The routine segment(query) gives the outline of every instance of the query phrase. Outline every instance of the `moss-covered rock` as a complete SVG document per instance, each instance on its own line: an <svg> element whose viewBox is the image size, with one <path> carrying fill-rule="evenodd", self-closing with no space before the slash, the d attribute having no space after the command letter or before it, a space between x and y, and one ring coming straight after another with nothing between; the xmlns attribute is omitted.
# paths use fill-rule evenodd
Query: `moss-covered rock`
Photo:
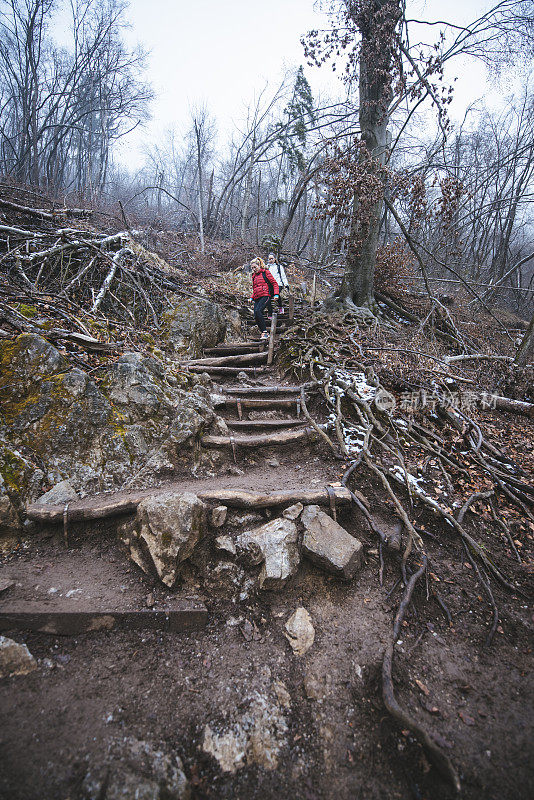
<svg viewBox="0 0 534 800"><path fill-rule="evenodd" d="M15 508L60 481L68 479L75 488L83 493L124 485L141 472L146 482L165 471L172 473L179 465L185 466L191 458L196 437L214 417L208 389L202 385L190 386L187 380L181 383L188 388L178 388L176 379L170 375L173 385L167 381L165 366L160 360L135 353L126 353L110 366L109 372L99 385L80 369L72 368L54 347L39 336L22 334L13 342L0 342L0 444L0 470L8 497Z"/></svg>
<svg viewBox="0 0 534 800"><path fill-rule="evenodd" d="M169 352L176 356L184 356L197 357L201 355L203 348L212 347L225 339L227 320L222 307L215 303L199 299L183 298L176 297L176 304L174 308L163 315L161 332L162 344Z"/></svg>

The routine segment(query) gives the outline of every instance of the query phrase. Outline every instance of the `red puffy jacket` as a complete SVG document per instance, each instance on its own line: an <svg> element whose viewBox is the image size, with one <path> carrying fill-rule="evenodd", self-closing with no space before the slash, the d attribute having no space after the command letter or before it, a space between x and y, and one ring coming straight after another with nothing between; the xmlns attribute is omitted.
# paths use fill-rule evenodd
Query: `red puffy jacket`
<svg viewBox="0 0 534 800"><path fill-rule="evenodd" d="M279 295L279 286L269 270L266 269L255 273L252 276L253 287L252 298L256 300L262 297L270 295L269 284L270 282L274 291L274 295Z"/></svg>

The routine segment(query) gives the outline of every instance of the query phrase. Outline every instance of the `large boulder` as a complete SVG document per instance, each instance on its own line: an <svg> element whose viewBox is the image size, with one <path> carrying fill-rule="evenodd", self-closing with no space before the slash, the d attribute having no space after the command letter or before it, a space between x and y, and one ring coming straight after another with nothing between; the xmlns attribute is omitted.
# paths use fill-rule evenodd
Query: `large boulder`
<svg viewBox="0 0 534 800"><path fill-rule="evenodd" d="M274 589L282 587L290 577L297 573L300 562L300 556L298 546L298 533L295 523L287 519L275 519L256 529L243 532L237 539L238 549L245 554L251 563L259 563L263 562L259 577L259 587L265 589Z"/></svg>
<svg viewBox="0 0 534 800"><path fill-rule="evenodd" d="M352 578L362 565L363 557L363 547L361 542L350 534L341 526L316 505L306 506L301 515L301 520L305 530L302 545L302 551L311 561L331 573L347 580Z"/></svg>
<svg viewBox="0 0 534 800"><path fill-rule="evenodd" d="M176 305L163 315L162 338L163 345L175 356L182 356L197 357L201 355L204 348L212 347L224 340L226 332L227 322L225 314L221 306L208 300L175 297Z"/></svg>
<svg viewBox="0 0 534 800"><path fill-rule="evenodd" d="M162 582L171 588L175 584L182 562L189 558L206 528L207 507L195 494L187 492L182 494L166 493L147 498L139 504L135 523L129 543L131 554L135 562L148 572L154 569Z"/></svg>
<svg viewBox="0 0 534 800"><path fill-rule="evenodd" d="M113 488L139 478L137 485L151 483L154 477L190 465L196 439L215 418L208 387L193 379L182 378L181 387L160 360L135 353L125 353L109 368L98 384L85 372L77 368L69 369L68 363L52 345L37 335L23 334L14 341L0 341L0 471L9 500L18 511L26 502L35 500L44 490L68 479L73 488L82 493Z"/></svg>

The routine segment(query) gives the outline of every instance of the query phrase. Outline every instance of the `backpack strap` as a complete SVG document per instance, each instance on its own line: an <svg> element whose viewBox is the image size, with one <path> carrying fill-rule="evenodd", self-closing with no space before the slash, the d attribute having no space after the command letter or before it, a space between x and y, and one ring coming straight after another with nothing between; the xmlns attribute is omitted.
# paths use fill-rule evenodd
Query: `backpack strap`
<svg viewBox="0 0 534 800"><path fill-rule="evenodd" d="M271 280L268 278L265 270L262 270L261 273L265 282L268 284L269 290L269 294L272 298L274 295L274 286Z"/></svg>

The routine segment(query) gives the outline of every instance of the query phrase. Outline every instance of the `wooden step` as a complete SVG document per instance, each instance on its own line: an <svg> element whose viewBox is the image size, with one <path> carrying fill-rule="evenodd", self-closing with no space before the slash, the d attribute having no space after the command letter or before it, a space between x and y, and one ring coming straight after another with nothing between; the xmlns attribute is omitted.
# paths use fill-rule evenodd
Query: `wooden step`
<svg viewBox="0 0 534 800"><path fill-rule="evenodd" d="M117 610L116 604L112 607L69 608L69 600L63 597L61 602L55 601L52 608L50 602L16 601L8 604L4 602L0 608L0 630L34 631L55 635L69 635L74 636L86 633L115 629L168 631L176 633L203 628L207 622L207 608L199 601L170 601L161 609Z"/></svg>
<svg viewBox="0 0 534 800"><path fill-rule="evenodd" d="M189 372L200 373L206 373L209 375L218 376L222 376L226 375L231 376L236 376L242 372L253 377L263 374L270 368L266 367L241 367L219 366L214 366L195 365L186 367Z"/></svg>
<svg viewBox="0 0 534 800"><path fill-rule="evenodd" d="M306 427L298 430L290 431L279 431L261 435L254 435L234 437L226 436L218 436L206 435L201 438L201 444L207 447L213 448L217 448L229 446L252 447L264 446L268 447L284 445L310 438L315 432L313 428Z"/></svg>
<svg viewBox="0 0 534 800"><path fill-rule="evenodd" d="M224 387L225 394L238 394L242 396L247 395L260 395L271 394L275 395L286 394L300 394L302 387L307 392L318 388L318 384L314 382L310 382L299 386L291 385L287 386L281 385L270 385L255 387L242 387L238 386L232 387Z"/></svg>
<svg viewBox="0 0 534 800"><path fill-rule="evenodd" d="M237 429L256 428L277 428L284 427L301 426L305 424L305 420L297 418L292 418L290 419L268 419L246 420L225 420L228 427Z"/></svg>
<svg viewBox="0 0 534 800"><path fill-rule="evenodd" d="M207 502L224 503L235 508L248 508L253 507L264 508L299 502L324 505L329 503L329 493L333 492L337 502L350 502L351 498L350 492L342 487L320 488L308 491L297 489L270 492L256 493L231 486L205 490L195 490L198 497ZM68 505L68 522L89 521L135 513L138 505L145 499L167 493L171 490L169 486L137 491L106 493L73 501ZM28 518L37 522L60 524L64 522L65 505L47 505L35 503L26 506L26 514ZM180 485L174 485L173 490L179 493Z"/></svg>
<svg viewBox="0 0 534 800"><path fill-rule="evenodd" d="M295 407L299 397L273 398L252 398L252 399L236 397L226 397L214 398L214 403L216 406L223 405L236 408L238 401L243 409L283 409Z"/></svg>
<svg viewBox="0 0 534 800"><path fill-rule="evenodd" d="M231 343L219 345L215 347L204 349L203 353L207 356L232 355L251 353L261 351L266 348L267 340L254 340L248 342L231 344Z"/></svg>
<svg viewBox="0 0 534 800"><path fill-rule="evenodd" d="M242 354L219 357L198 359L187 362L182 362L181 365L186 367L193 366L240 366L238 365L249 366L255 364L263 364L267 362L268 352L255 352L257 353Z"/></svg>

